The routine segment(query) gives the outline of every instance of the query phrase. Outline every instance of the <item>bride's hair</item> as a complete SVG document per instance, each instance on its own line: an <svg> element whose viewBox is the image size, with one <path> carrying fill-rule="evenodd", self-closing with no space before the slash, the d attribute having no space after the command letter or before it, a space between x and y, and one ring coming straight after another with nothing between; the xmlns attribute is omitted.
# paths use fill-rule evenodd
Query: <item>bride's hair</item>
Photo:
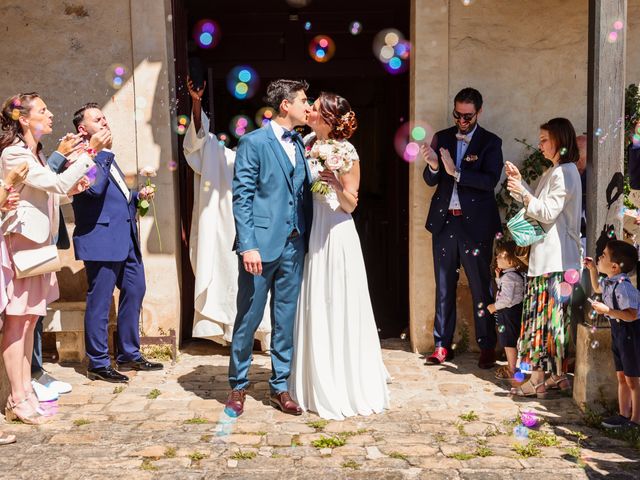
<svg viewBox="0 0 640 480"><path fill-rule="evenodd" d="M350 138L357 128L357 122L355 113L351 109L349 102L344 98L333 93L321 92L319 97L320 103L319 113L323 120L332 127L329 137L338 140Z"/></svg>

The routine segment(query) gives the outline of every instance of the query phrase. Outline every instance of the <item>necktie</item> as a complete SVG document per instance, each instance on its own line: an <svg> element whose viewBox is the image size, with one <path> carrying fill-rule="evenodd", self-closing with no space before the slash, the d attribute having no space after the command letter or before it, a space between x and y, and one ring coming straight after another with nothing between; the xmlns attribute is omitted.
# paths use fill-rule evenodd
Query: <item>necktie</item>
<svg viewBox="0 0 640 480"><path fill-rule="evenodd" d="M457 140L462 141L465 143L469 144L471 140L471 136L469 135L465 135L460 133L456 133L456 135L455 135Z"/></svg>
<svg viewBox="0 0 640 480"><path fill-rule="evenodd" d="M292 142L301 140L301 136L300 135L297 131L293 130L289 131L290 130L284 130L284 131L281 138L285 140L288 138L290 138Z"/></svg>

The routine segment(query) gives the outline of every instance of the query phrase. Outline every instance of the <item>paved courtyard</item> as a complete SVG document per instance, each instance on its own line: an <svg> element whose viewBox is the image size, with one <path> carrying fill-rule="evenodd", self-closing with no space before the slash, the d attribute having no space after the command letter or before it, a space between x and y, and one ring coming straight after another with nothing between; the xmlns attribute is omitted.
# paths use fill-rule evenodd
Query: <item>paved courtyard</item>
<svg viewBox="0 0 640 480"><path fill-rule="evenodd" d="M606 438L597 430L588 428L571 400L558 395L543 401L516 401L508 396L507 390L493 381L491 371L479 371L475 366L475 354L465 354L440 367L425 367L419 356L408 351L408 343L397 340L383 342L385 362L395 381L391 384L392 410L382 415L324 422L311 413L294 418L267 406L269 363L267 355L255 355L245 413L237 421L223 414L223 403L228 391L226 350L202 342L186 348L175 365L166 364L165 371L136 374L124 389L104 382L89 382L78 366L45 365L55 376L72 383L75 391L60 398L56 420L39 428L17 424L3 425L3 429L17 434L18 443L0 448L0 478L49 479L113 479L117 478L156 479L271 479L290 478L313 479L507 479L640 478L640 452L622 441ZM519 411L536 411L543 423L526 440L512 435Z"/></svg>

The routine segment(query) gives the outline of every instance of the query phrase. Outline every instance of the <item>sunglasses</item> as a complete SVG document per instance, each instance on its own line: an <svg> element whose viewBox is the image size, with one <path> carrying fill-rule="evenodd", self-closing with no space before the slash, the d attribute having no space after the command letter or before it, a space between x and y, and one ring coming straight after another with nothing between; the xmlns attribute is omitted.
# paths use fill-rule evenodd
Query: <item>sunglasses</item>
<svg viewBox="0 0 640 480"><path fill-rule="evenodd" d="M462 119L465 121L470 122L477 114L477 112L464 114L458 112L454 109L452 113L454 119L458 120Z"/></svg>

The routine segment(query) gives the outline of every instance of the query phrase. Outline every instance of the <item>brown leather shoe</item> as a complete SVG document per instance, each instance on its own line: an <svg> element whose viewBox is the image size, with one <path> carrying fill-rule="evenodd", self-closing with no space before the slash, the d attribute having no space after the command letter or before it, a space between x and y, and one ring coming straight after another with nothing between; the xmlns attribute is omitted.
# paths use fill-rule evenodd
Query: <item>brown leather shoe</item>
<svg viewBox="0 0 640 480"><path fill-rule="evenodd" d="M452 350L448 350L447 348L443 347L436 347L433 354L432 354L426 358L425 365L438 365L446 361L450 360L454 358L454 354Z"/></svg>
<svg viewBox="0 0 640 480"><path fill-rule="evenodd" d="M284 413L294 415L302 415L302 410L292 399L290 395L287 391L284 391L271 395L270 400L271 405L279 409Z"/></svg>
<svg viewBox="0 0 640 480"><path fill-rule="evenodd" d="M244 389L239 390L232 390L229 395L225 404L225 413L232 417L236 417L240 416L243 412L246 393Z"/></svg>
<svg viewBox="0 0 640 480"><path fill-rule="evenodd" d="M495 364L496 358L496 354L495 349L481 349L480 356L478 362L478 367L482 369L488 369L492 368Z"/></svg>

